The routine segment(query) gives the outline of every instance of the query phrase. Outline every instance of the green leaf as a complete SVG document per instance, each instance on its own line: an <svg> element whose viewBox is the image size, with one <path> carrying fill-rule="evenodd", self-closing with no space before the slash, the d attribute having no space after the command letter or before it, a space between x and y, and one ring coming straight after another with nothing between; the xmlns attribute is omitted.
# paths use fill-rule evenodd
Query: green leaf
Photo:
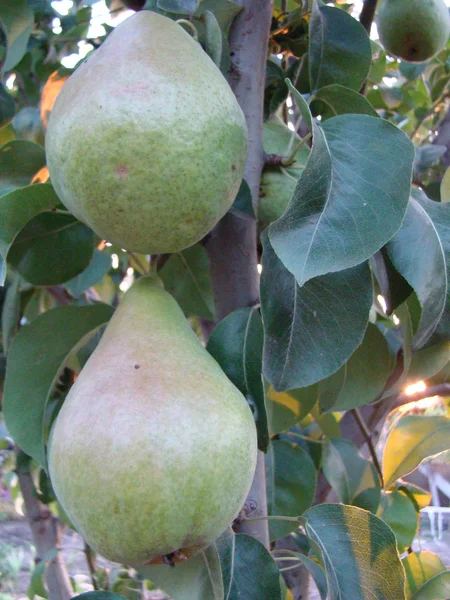
<svg viewBox="0 0 450 600"><path fill-rule="evenodd" d="M350 268L369 258L391 239L401 225L408 204L414 148L407 137L392 124L379 118L362 115L341 115L328 120L320 127L313 120L313 132L314 144L307 164L297 184L294 195L286 211L281 218L269 227L269 237L274 250L287 269L294 275L300 286L317 276Z"/></svg>
<svg viewBox="0 0 450 600"><path fill-rule="evenodd" d="M374 400L383 389L390 371L390 354L386 339L376 326L369 323L363 341L343 366L332 376L320 382L319 387L319 402L321 411L343 411L362 406Z"/></svg>
<svg viewBox="0 0 450 600"><path fill-rule="evenodd" d="M317 474L311 458L304 450L283 440L276 440L271 442L266 458L266 477L268 514L272 516L280 516L297 517L310 507L314 498ZM270 539L275 540L284 536L298 528L300 523L274 520L269 522Z"/></svg>
<svg viewBox="0 0 450 600"><path fill-rule="evenodd" d="M316 90L331 84L338 84L356 90L360 89L369 72L372 56L369 37L361 24L343 10L337 8L320 5L314 0L309 30L309 57L311 89Z"/></svg>
<svg viewBox="0 0 450 600"><path fill-rule="evenodd" d="M450 361L450 342L442 342L417 351L412 356L412 358L408 373L408 382L413 383L422 380L428 379L432 377L442 370Z"/></svg>
<svg viewBox="0 0 450 600"><path fill-rule="evenodd" d="M266 384L266 403L269 420L269 427L270 435L272 436L288 429L293 426L307 416L318 400L318 386L316 385L304 388L295 389L285 392L276 392L272 385Z"/></svg>
<svg viewBox="0 0 450 600"><path fill-rule="evenodd" d="M15 112L15 105L14 100L1 83L0 86L0 128L5 126L11 121L14 116Z"/></svg>
<svg viewBox="0 0 450 600"><path fill-rule="evenodd" d="M342 503L360 507L376 514L380 501L381 485L375 468L371 462L363 458L353 444L343 439L335 438L323 447L323 471L326 478Z"/></svg>
<svg viewBox="0 0 450 600"><path fill-rule="evenodd" d="M450 593L450 570L447 570L433 577L426 583L413 595L412 600L448 600Z"/></svg>
<svg viewBox="0 0 450 600"><path fill-rule="evenodd" d="M78 298L88 289L98 283L111 268L111 255L106 252L102 252L96 249L95 249L90 263L84 271L74 278L63 284L65 286L74 298Z"/></svg>
<svg viewBox="0 0 450 600"><path fill-rule="evenodd" d="M215 319L215 312L208 261L206 251L202 245L198 244L172 256L157 275L162 279L165 288L177 301L185 313L213 320Z"/></svg>
<svg viewBox="0 0 450 600"><path fill-rule="evenodd" d="M428 200L425 195L416 193L415 197L411 197L405 218L400 229L387 246L388 253L395 267L408 282L417 294L422 309L420 322L413 341L413 349L418 349L431 339L436 342L450 339L450 287L447 282L450 271L450 231L448 224L450 213L450 204L442 204ZM417 253L417 247L422 250Z"/></svg>
<svg viewBox="0 0 450 600"><path fill-rule="evenodd" d="M24 451L45 467L45 441L43 437L44 414L47 402L63 366L70 353L77 347L87 341L87 337L92 334L112 316L113 310L110 306L102 304L81 307L67 306L59 307L49 311L36 318L31 324L23 327L15 337L9 351L3 402L4 415L8 430L15 441Z"/></svg>
<svg viewBox="0 0 450 600"><path fill-rule="evenodd" d="M59 200L50 184L42 184L29 186L12 192L4 196L0 197L0 211L2 215L2 219L0 222L0 253L6 262L9 250L17 235L30 220L43 211L51 209L59 204ZM6 271L0 278L0 285L3 285Z"/></svg>
<svg viewBox="0 0 450 600"><path fill-rule="evenodd" d="M387 525L369 512L355 507L323 504L312 508L304 514L306 533L313 543L317 545L321 552L325 566L328 586L329 600L372 600L376 598L384 600L400 600L404 598L404 572L397 552L395 536Z"/></svg>
<svg viewBox="0 0 450 600"><path fill-rule="evenodd" d="M222 536L218 541L218 547L222 570L226 600L259 599L257 600L281 600L279 579L280 575L279 570L270 554L262 544L254 538L243 534L238 534L233 537Z"/></svg>
<svg viewBox="0 0 450 600"><path fill-rule="evenodd" d="M339 273L331 273L311 280L302 287L298 286L292 274L285 268L272 249L265 230L261 237L263 247L261 285L261 307L265 332L263 363L263 374L278 392L309 386L334 373L344 364L362 341L366 329L373 297L372 280L367 263Z"/></svg>
<svg viewBox="0 0 450 600"><path fill-rule="evenodd" d="M159 565L140 567L139 571L167 593L175 600L224 600L240 600L244 598L258 598L258 600L281 600L279 582L279 571L268 551L254 538L241 534L236 535L231 531L227 531L214 542L207 550L185 562L178 563L174 569L166 565Z"/></svg>
<svg viewBox="0 0 450 600"><path fill-rule="evenodd" d="M407 415L399 420L391 431L386 441L383 456L383 469L386 490L398 479L411 472L425 459L450 449L450 419L439 416L425 416Z"/></svg>
<svg viewBox="0 0 450 600"><path fill-rule="evenodd" d="M211 11L215 15L220 27L226 36L227 36L232 22L242 9L243 7L230 0L200 0L200 4L197 13L200 15L207 11Z"/></svg>
<svg viewBox="0 0 450 600"><path fill-rule="evenodd" d="M324 104L324 109L320 111L323 120L327 119L340 114L363 114L374 117L378 117L378 114L363 95L350 88L337 84L332 84L321 88L314 94L310 101L311 110L314 114L314 109L318 107L316 103L320 102Z"/></svg>
<svg viewBox="0 0 450 600"><path fill-rule="evenodd" d="M29 282L35 285L55 285L63 283L78 275L88 267L93 255L95 235L92 230L72 216L63 214L47 212L38 215L28 222L16 238L8 254L8 262Z"/></svg>
<svg viewBox="0 0 450 600"><path fill-rule="evenodd" d="M2 346L3 354L6 356L10 344L12 339L18 330L20 314L20 293L19 289L21 281L21 278L18 274L14 273L11 278L3 303L1 319L2 329Z"/></svg>
<svg viewBox="0 0 450 600"><path fill-rule="evenodd" d="M394 533L397 539L399 552L401 553L411 546L416 534L419 518L419 514L410 497L401 491L383 492L381 499L381 506L378 515L385 523L387 523Z"/></svg>
<svg viewBox="0 0 450 600"><path fill-rule="evenodd" d="M314 561L310 558L302 554L298 553L296 555L306 568L307 568L313 579L319 592L321 600L326 600L327 596L327 582L326 577L324 571L321 566Z"/></svg>
<svg viewBox="0 0 450 600"><path fill-rule="evenodd" d="M247 219L255 219L254 207L253 208L251 191L246 181L243 179L240 186L238 193L234 202L230 210L232 213L236 214L241 217Z"/></svg>
<svg viewBox="0 0 450 600"><path fill-rule="evenodd" d="M197 11L199 4L199 0L157 0L157 6L162 10L179 14L192 15Z"/></svg>
<svg viewBox="0 0 450 600"><path fill-rule="evenodd" d="M439 573L445 571L445 566L438 555L428 551L412 552L402 559L402 563L405 570L406 578L406 600L411 600L414 593L418 590L430 579Z"/></svg>
<svg viewBox="0 0 450 600"><path fill-rule="evenodd" d="M47 552L41 561L37 563L31 575L31 579L27 591L27 596L32 600L36 595L44 598L48 597L44 582L44 577L46 568L49 562L57 556L59 550L57 548L53 548Z"/></svg>
<svg viewBox="0 0 450 600"><path fill-rule="evenodd" d="M448 167L441 181L440 192L441 202L446 203L450 202L450 167Z"/></svg>
<svg viewBox="0 0 450 600"><path fill-rule="evenodd" d="M123 596L118 594L106 591L88 591L73 597L72 600L127 600Z"/></svg>
<svg viewBox="0 0 450 600"><path fill-rule="evenodd" d="M19 187L23 187L29 185L34 176L45 164L45 153L43 147L31 141L19 140L14 140L6 143L0 149L0 194L3 195Z"/></svg>
<svg viewBox="0 0 450 600"><path fill-rule="evenodd" d="M214 15L211 11L205 11L203 15L205 26L205 50L218 68L221 68L224 40L223 34L217 21Z"/></svg>
<svg viewBox="0 0 450 600"><path fill-rule="evenodd" d="M12 2L9 0L0 0L0 24L6 36L7 44L7 54L2 69L3 72L11 70L20 62L26 51L34 21L33 11L25 0L15 0Z"/></svg>
<svg viewBox="0 0 450 600"><path fill-rule="evenodd" d="M257 310L250 308L243 308L233 312L223 319L215 328L208 341L207 349L223 369L225 373L246 398L251 408L256 422L258 434L258 448L264 452L268 449L269 439L264 390L261 372L262 371L263 329L261 319Z"/></svg>

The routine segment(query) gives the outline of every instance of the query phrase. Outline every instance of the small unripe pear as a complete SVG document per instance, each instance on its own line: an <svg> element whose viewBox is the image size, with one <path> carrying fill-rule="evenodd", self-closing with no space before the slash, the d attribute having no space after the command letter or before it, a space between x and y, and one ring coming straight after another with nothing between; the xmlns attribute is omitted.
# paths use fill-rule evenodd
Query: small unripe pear
<svg viewBox="0 0 450 600"><path fill-rule="evenodd" d="M245 119L234 95L220 71L201 47L183 28L172 20L150 11L139 11L117 26L101 47L86 59L69 78L56 100L49 120L46 142L47 162L52 183L60 199L71 212L103 238L124 249L146 254L173 253L195 244L208 233L232 205L242 180L247 148L247 133Z"/></svg>
<svg viewBox="0 0 450 600"><path fill-rule="evenodd" d="M383 0L377 15L377 25L380 41L388 53L409 62L424 62L430 59L443 49L447 42L450 32L450 20L448 8L443 0Z"/></svg>
<svg viewBox="0 0 450 600"><path fill-rule="evenodd" d="M256 429L252 413L245 399L198 340L176 302L161 286L156 278L146 277L138 280L126 294L107 327L102 339L70 390L51 430L48 458L50 476L55 493L68 517L91 546L108 559L130 565L142 565L168 555L188 558L212 543L232 522L241 509L252 482L257 450Z"/></svg>

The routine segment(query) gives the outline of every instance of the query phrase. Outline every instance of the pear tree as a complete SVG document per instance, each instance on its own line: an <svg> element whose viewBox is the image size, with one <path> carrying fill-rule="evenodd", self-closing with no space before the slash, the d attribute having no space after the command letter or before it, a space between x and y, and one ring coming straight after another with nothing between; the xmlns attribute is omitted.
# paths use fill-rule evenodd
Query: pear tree
<svg viewBox="0 0 450 600"><path fill-rule="evenodd" d="M408 477L422 462L450 450L450 236L450 21L445 0L124 0L18 0L0 3L2 81L0 89L0 266L2 415L5 421L3 484L22 496L37 555L28 590L29 598L105 600L318 600L414 600L449 597L450 570L437 553L421 551L417 544L421 512L433 498ZM90 585L81 588L62 556L63 534L68 527L82 536ZM426 414L410 401L438 396L440 409ZM99 557L120 564L108 568Z"/></svg>

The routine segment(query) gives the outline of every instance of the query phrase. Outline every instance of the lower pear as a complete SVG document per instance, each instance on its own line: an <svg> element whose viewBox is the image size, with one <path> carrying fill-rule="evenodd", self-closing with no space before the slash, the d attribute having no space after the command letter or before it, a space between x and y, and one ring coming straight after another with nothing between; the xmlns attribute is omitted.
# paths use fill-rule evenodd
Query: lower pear
<svg viewBox="0 0 450 600"><path fill-rule="evenodd" d="M55 421L50 434L48 458L50 476L57 498L73 524L93 548L108 559L129 565L144 565L167 556L188 558L209 545L230 525L239 512L250 488L256 463L257 444L254 418L246 400L205 349L192 330L175 300L164 290L156 276L147 276L139 279L125 295L107 327L100 342L73 385Z"/></svg>

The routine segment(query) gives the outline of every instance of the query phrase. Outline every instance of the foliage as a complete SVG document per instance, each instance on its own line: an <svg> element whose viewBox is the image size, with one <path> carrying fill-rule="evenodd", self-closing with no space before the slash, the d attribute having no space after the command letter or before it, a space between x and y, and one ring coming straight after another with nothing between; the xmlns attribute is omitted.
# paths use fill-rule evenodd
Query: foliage
<svg viewBox="0 0 450 600"><path fill-rule="evenodd" d="M411 547L421 510L431 498L402 479L425 459L449 449L449 417L412 414L392 421L381 465L361 450L368 437L361 419L372 429L377 410L384 418L407 385L423 380L432 386L450 383L450 176L447 143L437 143L450 109L450 44L428 63L410 64L388 55L378 41L369 38L351 4L294 0L275 4L271 26L264 95L264 150L268 156L262 176L258 248L261 263L260 306L242 307L219 322L206 347L249 401L257 424L259 449L265 453L271 541L279 540L292 531L298 549L267 551L256 539L228 531L202 554L181 566L151 565L137 575L126 570L113 582L96 573L104 590L78 596L87 600L114 600L136 592L143 578L149 587L160 586L177 600L204 600L241 597L275 600L281 597L279 564L307 567L324 597L411 599L448 597L449 573L435 554L421 552L399 555ZM90 53L103 42L118 16L126 14L119 0L110 1L101 30L89 26L99 1L74 2L66 16L48 0L0 1L2 84L0 88L0 263L2 322L1 382L7 364L2 405L10 436L31 456L35 476L46 468L46 445L51 425L72 382L89 357L124 290L149 269L148 258L107 244L65 210L54 192L45 167L45 130L53 101L73 66L73 52ZM214 299L228 291L214 289L204 243L175 254L151 257L150 264L183 309L199 336L207 336L216 318ZM241 8L231 0L147 0L145 7L175 19L186 18L196 28L201 45L225 75L233 71L227 35ZM245 223L256 219L249 188L244 180L231 212ZM335 492L339 504L312 504L324 485ZM37 489L40 499L56 510L54 496L42 483ZM42 590L46 559L33 579L36 593Z"/></svg>

